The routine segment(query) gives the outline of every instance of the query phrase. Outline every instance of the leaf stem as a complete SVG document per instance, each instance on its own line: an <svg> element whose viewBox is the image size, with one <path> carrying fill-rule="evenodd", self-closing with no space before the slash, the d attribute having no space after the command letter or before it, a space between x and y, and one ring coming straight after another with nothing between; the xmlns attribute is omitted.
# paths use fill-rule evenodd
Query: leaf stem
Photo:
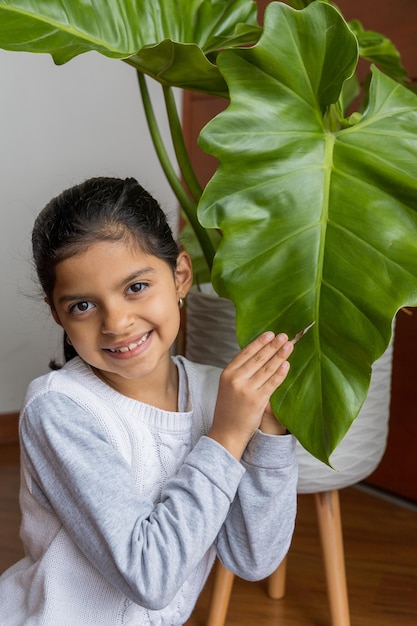
<svg viewBox="0 0 417 626"><path fill-rule="evenodd" d="M148 126L155 149L158 158L165 175L171 187L194 231L198 240L210 271L212 267L215 250L206 230L200 224L197 217L197 202L189 197L170 160L159 130L145 78L143 74L137 70L137 76L143 104ZM173 138L173 142L178 135L178 128ZM181 140L183 144L182 131L181 133Z"/></svg>
<svg viewBox="0 0 417 626"><path fill-rule="evenodd" d="M200 200L203 190L197 178L194 170L191 164L184 139L181 122L179 118L173 90L171 86L163 86L163 90L168 118L173 145L183 180L187 188L196 202Z"/></svg>

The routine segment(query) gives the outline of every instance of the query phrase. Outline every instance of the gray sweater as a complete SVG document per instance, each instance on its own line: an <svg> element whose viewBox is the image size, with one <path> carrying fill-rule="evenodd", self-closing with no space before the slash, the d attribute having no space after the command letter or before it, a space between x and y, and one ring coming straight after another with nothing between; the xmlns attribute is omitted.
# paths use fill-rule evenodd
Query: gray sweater
<svg viewBox="0 0 417 626"><path fill-rule="evenodd" d="M164 411L121 395L103 383L79 357L60 369L31 382L20 419L22 462L21 504L22 512L21 536L27 556L0 577L0 626L113 626L121 624L179 626L188 619L217 554L228 569L247 579L262 579L275 569L288 550L294 527L296 504L297 470L292 436L270 436L257 431L239 463L224 448L204 434L210 429L218 387L220 369L194 364L181 357L174 357L180 379L179 412Z"/></svg>

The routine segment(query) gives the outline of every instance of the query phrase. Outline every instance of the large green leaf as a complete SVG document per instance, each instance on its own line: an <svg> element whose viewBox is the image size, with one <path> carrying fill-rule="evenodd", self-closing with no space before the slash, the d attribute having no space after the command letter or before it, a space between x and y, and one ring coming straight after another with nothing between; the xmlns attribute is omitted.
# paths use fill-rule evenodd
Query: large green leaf
<svg viewBox="0 0 417 626"><path fill-rule="evenodd" d="M383 34L377 32L364 29L361 23L357 20L352 20L348 22L349 26L356 36L358 40L359 52L360 57L374 63L389 76L399 82L407 83L407 73L402 63L400 55L398 50L392 42ZM337 2L335 3L330 0L286 0L286 3L297 9L302 9L314 2L326 2L333 5L337 8Z"/></svg>
<svg viewBox="0 0 417 626"><path fill-rule="evenodd" d="M330 4L315 2L300 12L280 3L269 4L265 15L264 32L258 44L251 49L225 52L217 60L229 86L231 105L202 131L201 146L220 160L219 168L207 186L198 211L204 226L220 228L224 236L215 260L213 280L220 294L232 299L237 309L238 338L242 346L263 330L286 331L291 336L315 320L315 325L295 347L289 377L273 396L273 410L311 453L326 462L359 412L369 386L371 366L389 344L393 316L402 305L417 305L417 96L374 68L368 106L363 116L357 115L341 129L330 128L329 106L337 100L345 79L356 69L358 42L344 20Z"/></svg>
<svg viewBox="0 0 417 626"><path fill-rule="evenodd" d="M362 24L357 20L353 20L349 22L349 26L356 35L358 39L360 56L365 59L378 65L381 70L396 81L403 83L407 83L407 72L402 64L399 52L392 42L384 35L374 31L364 30Z"/></svg>
<svg viewBox="0 0 417 626"><path fill-rule="evenodd" d="M8 50L44 53L50 53L57 64L65 63L77 55L93 50L112 58L123 59L161 82L222 95L227 92L224 81L209 56L214 55L217 51L257 40L261 31L256 20L256 4L251 0L137 0L112 0L108 3L101 0L85 0L81 3L70 0L0 0L0 47Z"/></svg>

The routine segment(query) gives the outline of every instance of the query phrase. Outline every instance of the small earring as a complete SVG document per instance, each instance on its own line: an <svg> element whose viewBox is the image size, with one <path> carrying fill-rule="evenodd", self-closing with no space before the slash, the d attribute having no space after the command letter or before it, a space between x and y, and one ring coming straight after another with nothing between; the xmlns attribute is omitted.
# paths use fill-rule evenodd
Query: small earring
<svg viewBox="0 0 417 626"><path fill-rule="evenodd" d="M182 309L184 305L184 300L181 296L179 299L179 308Z"/></svg>

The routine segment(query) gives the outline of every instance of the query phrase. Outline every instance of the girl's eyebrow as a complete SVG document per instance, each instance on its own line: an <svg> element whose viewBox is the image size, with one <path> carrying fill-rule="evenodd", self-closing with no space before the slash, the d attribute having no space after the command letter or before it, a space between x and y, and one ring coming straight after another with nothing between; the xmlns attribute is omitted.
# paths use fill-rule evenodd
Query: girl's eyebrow
<svg viewBox="0 0 417 626"><path fill-rule="evenodd" d="M155 271L155 269L151 267L146 267L136 271L124 278L120 283L115 286L116 289L120 289L125 285L141 278L145 275L153 274ZM58 301L60 303L85 300L86 301L92 297L84 293L85 294L78 294L67 294L60 297Z"/></svg>
<svg viewBox="0 0 417 626"><path fill-rule="evenodd" d="M151 274L155 272L155 269L150 266L134 272L121 281L118 287L122 287L127 283L131 282L139 278L143 277L143 275L147 275Z"/></svg>

